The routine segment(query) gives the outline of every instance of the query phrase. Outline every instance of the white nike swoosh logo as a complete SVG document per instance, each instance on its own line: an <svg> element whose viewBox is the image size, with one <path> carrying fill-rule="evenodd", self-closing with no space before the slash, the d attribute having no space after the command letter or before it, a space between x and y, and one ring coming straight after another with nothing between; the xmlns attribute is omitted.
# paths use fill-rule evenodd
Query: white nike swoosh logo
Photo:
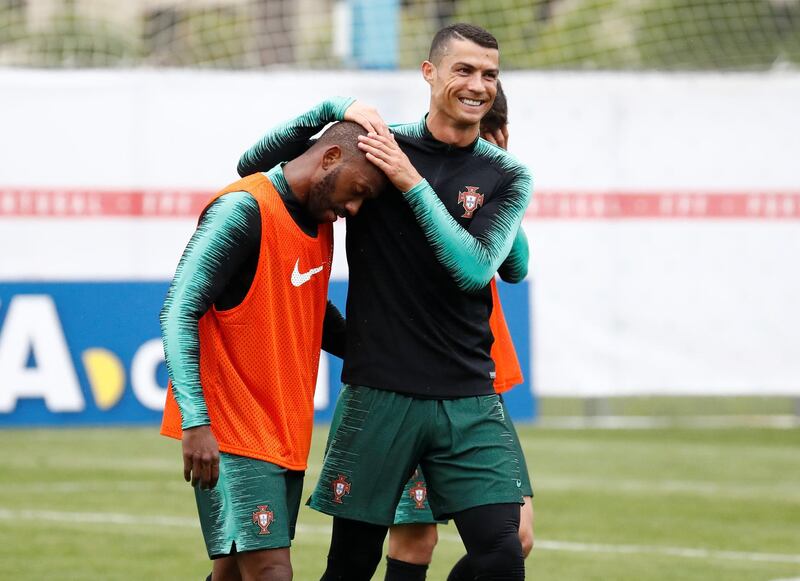
<svg viewBox="0 0 800 581"><path fill-rule="evenodd" d="M313 268L308 271L304 273L299 273L299 258L294 267L291 277L291 281L294 287L299 287L307 282L316 274L323 270L323 266Z"/></svg>

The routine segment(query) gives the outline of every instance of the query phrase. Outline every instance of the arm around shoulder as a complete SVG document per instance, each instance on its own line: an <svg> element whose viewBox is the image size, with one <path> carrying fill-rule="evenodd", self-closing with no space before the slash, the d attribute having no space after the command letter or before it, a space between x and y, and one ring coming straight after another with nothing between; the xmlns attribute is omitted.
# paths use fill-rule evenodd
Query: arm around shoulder
<svg viewBox="0 0 800 581"><path fill-rule="evenodd" d="M241 156L237 166L237 172L243 177L261 171L267 171L279 163L293 159L305 151L309 139L326 125L331 122L344 120L346 111L356 99L345 97L333 97L323 101L308 111L270 130L257 142Z"/></svg>

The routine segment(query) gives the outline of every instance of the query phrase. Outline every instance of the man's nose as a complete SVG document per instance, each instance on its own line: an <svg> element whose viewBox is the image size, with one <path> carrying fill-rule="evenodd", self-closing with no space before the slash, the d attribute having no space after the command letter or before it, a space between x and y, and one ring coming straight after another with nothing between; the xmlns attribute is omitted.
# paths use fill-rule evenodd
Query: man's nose
<svg viewBox="0 0 800 581"><path fill-rule="evenodd" d="M351 200L345 204L345 208L350 216L355 216L358 212L363 202L362 198L355 200Z"/></svg>
<svg viewBox="0 0 800 581"><path fill-rule="evenodd" d="M468 89L476 93L484 93L484 86L482 77L480 72L476 72L476 73L470 76L469 80Z"/></svg>

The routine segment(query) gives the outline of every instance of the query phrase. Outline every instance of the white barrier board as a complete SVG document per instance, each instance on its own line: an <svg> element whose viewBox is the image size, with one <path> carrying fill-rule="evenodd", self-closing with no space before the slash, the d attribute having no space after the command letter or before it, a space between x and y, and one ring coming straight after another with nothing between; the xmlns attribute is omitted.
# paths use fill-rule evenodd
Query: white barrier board
<svg viewBox="0 0 800 581"><path fill-rule="evenodd" d="M503 76L510 103L511 150L534 170L537 201L524 222L532 248L532 357L536 392L546 395L695 394L800 394L800 277L796 267L800 249L800 114L800 75L513 74ZM417 73L227 73L172 71L24 71L0 70L0 277L4 281L167 280L195 224L188 209L124 205L151 194L160 200L166 192L211 192L235 179L236 159L269 127L305 110L329 94L353 95L377 105L389 122L417 120L427 108L427 86ZM342 226L337 226L336 279L346 277ZM120 206L91 209L91 196L99 191ZM617 204L597 207L597 194Z"/></svg>

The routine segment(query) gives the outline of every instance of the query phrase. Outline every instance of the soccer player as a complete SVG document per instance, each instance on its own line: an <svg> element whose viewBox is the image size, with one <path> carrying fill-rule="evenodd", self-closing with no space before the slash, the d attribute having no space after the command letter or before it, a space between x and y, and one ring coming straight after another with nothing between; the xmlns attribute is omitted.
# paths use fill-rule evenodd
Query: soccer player
<svg viewBox="0 0 800 581"><path fill-rule="evenodd" d="M339 217L356 215L365 200L375 197L385 186L386 178L358 148L357 136L366 132L357 124L342 123L332 126L313 147L295 159L264 174L258 172L227 187L210 200L181 259L161 313L162 334L170 382L161 433L182 440L184 478L194 486L203 535L213 566L213 581L246 580L286 581L292 578L289 547L293 537L312 431L313 400L324 321L342 317L326 299L333 247L332 223Z"/></svg>
<svg viewBox="0 0 800 581"><path fill-rule="evenodd" d="M527 169L507 152L479 138L479 123L494 101L499 65L497 42L486 30L460 23L436 34L421 72L431 88L430 113L418 123L395 126L387 133L375 111L348 100L331 100L276 132L267 134L240 159L239 174L251 173L268 159L285 159L301 148L333 111L373 125L377 131L359 139L368 159L385 172L394 186L364 205L360 214L347 220L347 253L350 272L347 306L347 344L343 372L344 389L340 401L342 421L330 437L322 474L310 501L311 507L334 516L332 540L324 579L370 580L382 554L382 543L408 476L421 464L431 487L430 506L436 518L452 517L461 534L478 579L524 579L524 565L518 533L521 497L520 467L499 397L493 390L494 364L490 356L492 338L489 323L492 300L489 282L508 255L531 195L532 183Z"/></svg>
<svg viewBox="0 0 800 581"><path fill-rule="evenodd" d="M427 484L421 471L416 471L404 489L395 514L394 526L390 527L385 581L424 581L438 537L436 527L437 521L433 516L427 502ZM524 380L507 326L494 280L491 284L494 298L490 324L495 341L492 346L491 355L495 362L496 374L494 384L496 392L503 393ZM525 503L521 509L519 534L524 558L528 556L533 546L533 522L532 489L523 453L515 430L506 411L506 417L521 464L522 491ZM508 139L508 108L506 96L498 80L496 97L491 109L481 120L480 131L483 138L506 150ZM515 283L521 281L527 274L528 247L524 232L521 228L511 252L499 271L501 278L507 282ZM448 577L448 581L471 580L475 577L466 555L456 564Z"/></svg>

